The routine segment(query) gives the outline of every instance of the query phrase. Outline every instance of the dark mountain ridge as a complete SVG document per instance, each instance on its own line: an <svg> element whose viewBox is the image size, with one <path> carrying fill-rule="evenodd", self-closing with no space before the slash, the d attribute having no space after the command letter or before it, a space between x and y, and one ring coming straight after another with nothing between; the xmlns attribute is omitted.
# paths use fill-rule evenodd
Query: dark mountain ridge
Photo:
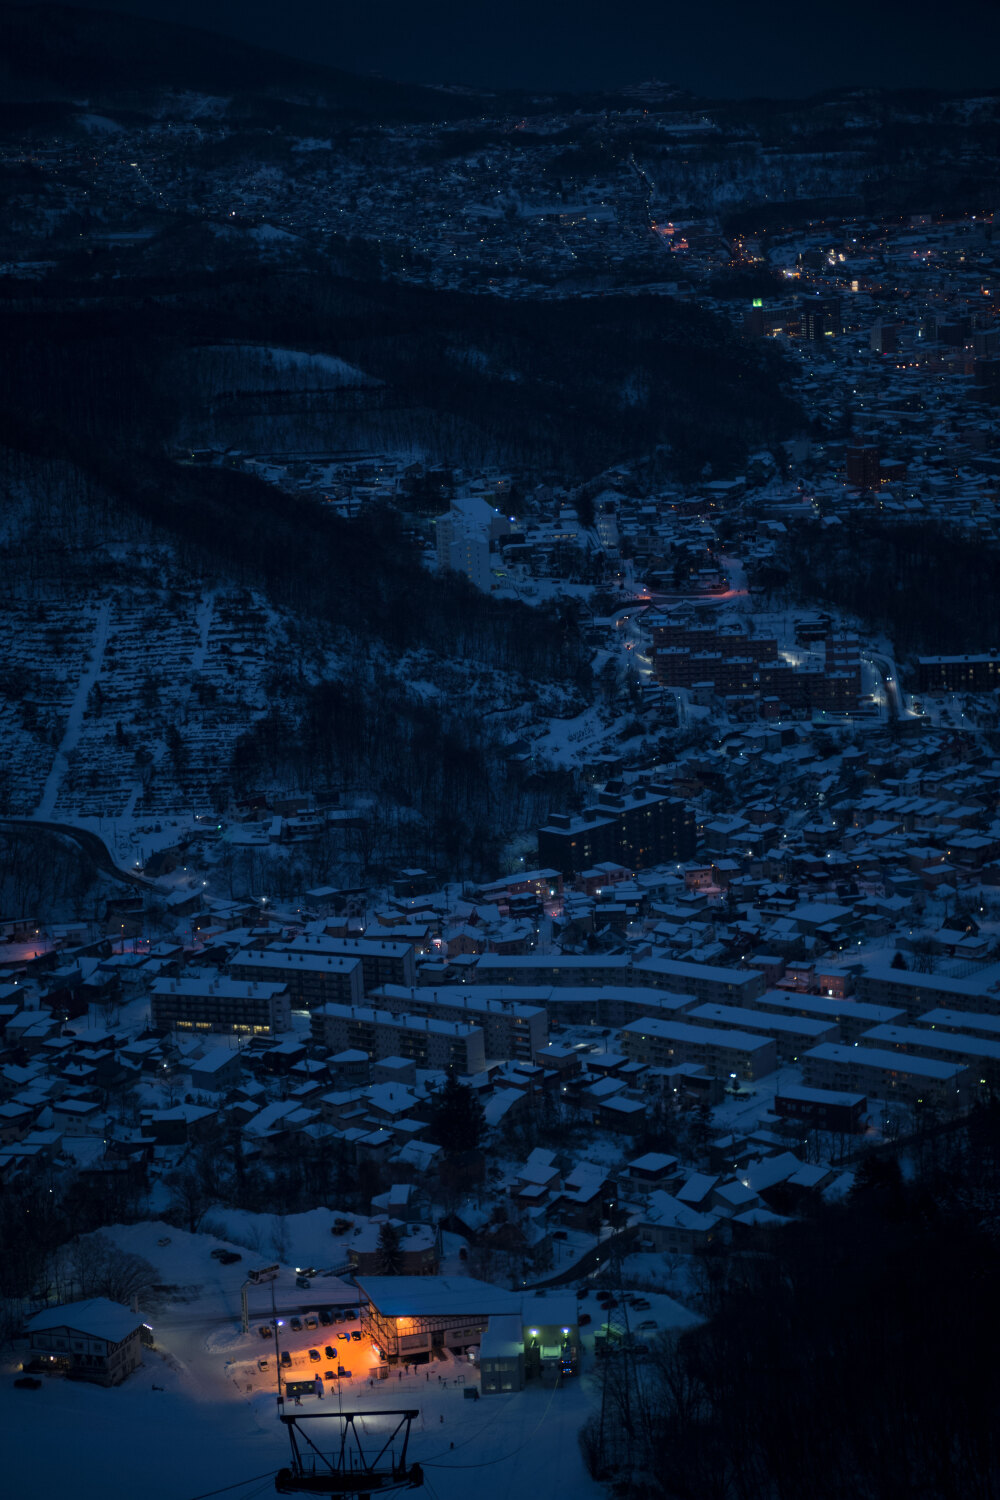
<svg viewBox="0 0 1000 1500"><path fill-rule="evenodd" d="M51 4L25 5L0 4L0 101L21 103L86 99L92 106L127 103L164 90L283 97L319 105L341 114L376 118L441 119L474 113L477 100L383 79L362 77L334 67L303 61L213 32L110 10Z"/></svg>

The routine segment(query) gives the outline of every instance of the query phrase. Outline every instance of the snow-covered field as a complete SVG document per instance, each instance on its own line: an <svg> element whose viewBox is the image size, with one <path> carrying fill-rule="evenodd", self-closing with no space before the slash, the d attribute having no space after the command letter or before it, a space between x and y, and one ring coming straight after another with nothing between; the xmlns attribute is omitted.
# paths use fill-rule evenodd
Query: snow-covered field
<svg viewBox="0 0 1000 1500"><path fill-rule="evenodd" d="M257 1479L230 1492L238 1497L273 1493L272 1474L288 1461L288 1439L278 1420L273 1392L256 1384L250 1393L227 1373L224 1357L204 1350L186 1359L146 1352L144 1368L114 1391L58 1380L45 1381L39 1391L15 1391L8 1374L0 1386L0 1423L19 1440L10 1446L6 1479L9 1494L31 1500L73 1495L73 1500L105 1500L108 1495L141 1494L145 1500L187 1500L240 1481ZM531 1387L520 1393L467 1402L459 1376L472 1371L447 1360L426 1371L371 1388L355 1379L343 1407L366 1412L412 1404L419 1409L409 1456L427 1466L427 1494L449 1500L467 1496L472 1485L479 1494L500 1497L532 1489L553 1497L585 1497L604 1493L586 1475L575 1436L593 1401L592 1376L553 1390ZM303 1410L320 1411L319 1401L305 1401ZM373 1436L380 1423L366 1424Z"/></svg>
<svg viewBox="0 0 1000 1500"><path fill-rule="evenodd" d="M146 1223L107 1231L123 1248L147 1255L172 1291L149 1316L157 1346L143 1351L144 1367L114 1390L47 1378L36 1392L13 1388L18 1361L8 1356L0 1368L0 1428L19 1435L8 1451L6 1492L23 1500L70 1496L75 1500L104 1500L109 1495L141 1494L145 1500L192 1500L229 1485L237 1498L272 1493L273 1473L288 1461L288 1438L277 1417L274 1340L261 1338L256 1317L244 1336L239 1320L239 1291L252 1251L239 1266L221 1267L209 1252L223 1242L208 1234L191 1235L162 1223ZM303 1397L302 1413L413 1407L421 1413L414 1424L409 1457L424 1465L429 1500L465 1500L472 1486L483 1496L508 1496L530 1489L559 1500L603 1494L584 1472L576 1432L599 1399L593 1335L601 1328L602 1309L592 1293L581 1300L583 1357L580 1376L555 1389L532 1384L523 1392L471 1401L463 1394L479 1377L469 1360L452 1358L372 1383L373 1351L368 1343L342 1337L359 1326L356 1320L294 1333L285 1321L281 1345L292 1353L291 1378L310 1378L332 1363L322 1351L329 1343L352 1378L325 1385L324 1399ZM317 1277L308 1290L298 1290L290 1273L280 1283L279 1300L298 1298L302 1312L353 1296L353 1288L336 1278ZM630 1315L635 1328L648 1319L658 1325L640 1337L689 1326L696 1317L666 1295L646 1292L650 1308ZM289 1240L304 1248L316 1215L289 1219ZM373 1439L382 1424L372 1415L363 1428ZM324 1355L320 1364L309 1361L310 1346ZM331 1419L329 1442L339 1429Z"/></svg>

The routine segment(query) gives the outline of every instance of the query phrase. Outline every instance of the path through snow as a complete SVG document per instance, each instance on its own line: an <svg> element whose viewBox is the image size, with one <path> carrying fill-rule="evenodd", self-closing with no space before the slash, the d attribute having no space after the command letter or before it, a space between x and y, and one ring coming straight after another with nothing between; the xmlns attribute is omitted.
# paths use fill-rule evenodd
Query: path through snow
<svg viewBox="0 0 1000 1500"><path fill-rule="evenodd" d="M111 614L111 602L105 601L99 608L92 654L87 667L80 677L70 710L64 735L57 751L34 816L40 819L50 819L53 814L62 780L68 770L69 756L79 741L89 695L98 677L108 636Z"/></svg>

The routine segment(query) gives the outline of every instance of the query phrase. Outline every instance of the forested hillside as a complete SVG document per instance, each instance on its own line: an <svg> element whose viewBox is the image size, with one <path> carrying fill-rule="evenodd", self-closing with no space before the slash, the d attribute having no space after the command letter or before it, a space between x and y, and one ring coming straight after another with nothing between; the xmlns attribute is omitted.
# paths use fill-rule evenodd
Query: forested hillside
<svg viewBox="0 0 1000 1500"><path fill-rule="evenodd" d="M194 416L188 403L197 396L200 414L228 396L224 376L215 392L175 378L201 347L271 345L344 359L380 385L362 405L328 401L326 413L312 413L316 433L331 447L346 433L373 446L407 447L455 462L530 465L583 476L668 445L679 472L694 477L708 461L718 473L738 467L749 447L788 436L802 420L796 405L782 391L782 366L774 351L747 346L717 314L663 297L596 297L569 301L515 302L426 289L384 280L322 275L314 268L289 269L238 256L221 271L196 265L187 278L146 268L155 247L123 262L112 284L51 276L28 296L24 284L9 286L2 317L9 358L0 377L6 431L14 444L42 442L36 419L48 403L58 415L54 434L46 421L45 440L91 464L112 445L127 451L157 452L170 443Z"/></svg>
<svg viewBox="0 0 1000 1500"><path fill-rule="evenodd" d="M876 517L856 520L850 529L800 525L787 537L773 565L762 571L761 585L796 602L823 600L858 616L894 640L899 656L983 651L1000 637L1000 598L996 585L1000 556L991 544L941 526L887 523Z"/></svg>
<svg viewBox="0 0 1000 1500"><path fill-rule="evenodd" d="M765 1232L741 1251L721 1249L703 1259L709 1321L657 1352L661 1392L648 1416L652 1476L650 1493L669 1499L800 1500L805 1494L820 1500L892 1500L915 1496L995 1496L1000 1480L996 1418L998 1379L988 1290L998 1271L997 1214L998 1111L995 1101L978 1109L960 1129L937 1139L927 1122L924 1169L916 1182L904 1182L896 1158L867 1156L860 1165L850 1202L809 1213L801 1222Z"/></svg>

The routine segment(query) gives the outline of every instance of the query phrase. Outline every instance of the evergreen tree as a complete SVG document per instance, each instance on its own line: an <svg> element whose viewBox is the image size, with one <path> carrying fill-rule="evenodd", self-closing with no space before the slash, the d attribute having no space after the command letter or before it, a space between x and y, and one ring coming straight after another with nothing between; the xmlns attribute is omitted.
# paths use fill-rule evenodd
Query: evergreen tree
<svg viewBox="0 0 1000 1500"><path fill-rule="evenodd" d="M449 1073L445 1086L438 1094L432 1108L430 1126L433 1140L450 1155L474 1150L479 1146L485 1126L485 1117L481 1102L472 1088L459 1082L453 1073Z"/></svg>
<svg viewBox="0 0 1000 1500"><path fill-rule="evenodd" d="M395 1225L388 1221L380 1226L376 1252L378 1273L382 1275L401 1275L403 1264L403 1255L400 1231Z"/></svg>

